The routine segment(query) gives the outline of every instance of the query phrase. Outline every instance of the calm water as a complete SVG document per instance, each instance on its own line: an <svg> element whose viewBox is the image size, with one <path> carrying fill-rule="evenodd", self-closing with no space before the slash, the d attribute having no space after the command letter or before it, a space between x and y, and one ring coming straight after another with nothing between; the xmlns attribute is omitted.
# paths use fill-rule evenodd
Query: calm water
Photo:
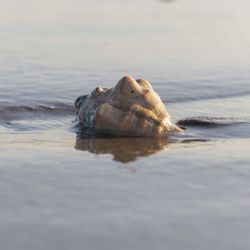
<svg viewBox="0 0 250 250"><path fill-rule="evenodd" d="M250 235L250 72L250 2L246 0L179 0L167 1L155 0L59 1L0 1L0 185L0 250L68 250L131 249L212 250L242 250L249 249ZM74 101L79 95L88 93L98 86L112 87L124 75L148 79L162 98L173 120L187 126L187 131L181 135L176 135L169 139L85 139L77 137L76 129L72 128L74 117Z"/></svg>

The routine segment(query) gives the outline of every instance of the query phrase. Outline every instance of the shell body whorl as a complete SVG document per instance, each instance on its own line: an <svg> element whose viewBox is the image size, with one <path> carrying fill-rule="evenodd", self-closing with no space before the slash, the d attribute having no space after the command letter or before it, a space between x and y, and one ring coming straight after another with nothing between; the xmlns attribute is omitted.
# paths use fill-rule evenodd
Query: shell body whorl
<svg viewBox="0 0 250 250"><path fill-rule="evenodd" d="M81 124L86 128L93 131L98 134L105 134L117 136L155 137L165 136L173 132L180 132L181 129L172 124L168 113L158 94L153 89L151 85L148 81L142 79L136 80L128 76L122 78L116 85L115 87L110 89L98 87L88 95L81 96L76 100L75 104L77 111L77 117Z"/></svg>

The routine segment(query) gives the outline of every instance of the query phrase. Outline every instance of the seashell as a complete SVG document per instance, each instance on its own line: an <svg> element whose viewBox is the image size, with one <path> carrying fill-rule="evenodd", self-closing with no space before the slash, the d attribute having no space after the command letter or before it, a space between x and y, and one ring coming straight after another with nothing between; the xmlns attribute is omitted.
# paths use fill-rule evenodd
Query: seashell
<svg viewBox="0 0 250 250"><path fill-rule="evenodd" d="M75 102L75 106L77 110L77 119L81 124L87 133L99 135L127 136L142 137L162 137L174 132L181 132L182 130L170 122L170 117L160 97L153 89L150 83L146 80L142 79L136 80L129 76L126 76L119 80L115 87L110 89L99 87L93 90L91 94L78 97Z"/></svg>

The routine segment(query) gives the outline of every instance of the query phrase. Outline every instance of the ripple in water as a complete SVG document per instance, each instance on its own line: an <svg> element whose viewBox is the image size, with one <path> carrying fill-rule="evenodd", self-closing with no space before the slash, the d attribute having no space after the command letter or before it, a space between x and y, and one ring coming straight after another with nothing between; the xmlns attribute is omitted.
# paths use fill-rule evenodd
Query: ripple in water
<svg viewBox="0 0 250 250"><path fill-rule="evenodd" d="M246 124L250 123L250 117L244 117L240 118L230 117L229 118L223 117L214 117L201 116L197 117L191 117L180 120L177 123L177 125L181 126L198 127L203 127L207 128L216 127L221 127L233 125L242 124Z"/></svg>
<svg viewBox="0 0 250 250"><path fill-rule="evenodd" d="M46 103L48 104L32 105L4 105L0 106L0 121L1 129L2 133L14 131L18 132L27 132L44 130L48 130L58 128L67 128L74 116L75 111L73 105L69 104L61 103Z"/></svg>
<svg viewBox="0 0 250 250"><path fill-rule="evenodd" d="M0 122L16 120L31 119L35 119L54 116L58 117L61 116L67 116L72 115L75 113L73 104L57 103L47 103L49 104L25 105L18 105L20 106L15 105L9 106L11 105L1 105L0 108Z"/></svg>

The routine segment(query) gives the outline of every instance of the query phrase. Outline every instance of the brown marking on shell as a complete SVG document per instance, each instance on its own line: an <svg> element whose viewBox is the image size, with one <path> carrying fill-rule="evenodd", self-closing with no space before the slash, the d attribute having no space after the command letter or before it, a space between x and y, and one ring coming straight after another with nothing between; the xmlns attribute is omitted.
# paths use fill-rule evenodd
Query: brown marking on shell
<svg viewBox="0 0 250 250"><path fill-rule="evenodd" d="M149 81L148 81L144 79L137 79L136 82L139 82L137 83L147 89L152 89L152 86Z"/></svg>
<svg viewBox="0 0 250 250"><path fill-rule="evenodd" d="M152 135L153 125L152 126L152 121L151 121L147 119L142 118L138 118L137 121L136 126L136 130L138 134L142 135L142 136L147 134Z"/></svg>
<svg viewBox="0 0 250 250"><path fill-rule="evenodd" d="M116 129L120 126L120 122L123 117L123 112L118 109L107 103L105 103L98 107L95 113L94 120L94 124L97 129L101 129L108 130L112 128Z"/></svg>
<svg viewBox="0 0 250 250"><path fill-rule="evenodd" d="M137 117L133 114L132 115L130 114L126 114L121 122L121 130L126 131L133 131L135 127Z"/></svg>

